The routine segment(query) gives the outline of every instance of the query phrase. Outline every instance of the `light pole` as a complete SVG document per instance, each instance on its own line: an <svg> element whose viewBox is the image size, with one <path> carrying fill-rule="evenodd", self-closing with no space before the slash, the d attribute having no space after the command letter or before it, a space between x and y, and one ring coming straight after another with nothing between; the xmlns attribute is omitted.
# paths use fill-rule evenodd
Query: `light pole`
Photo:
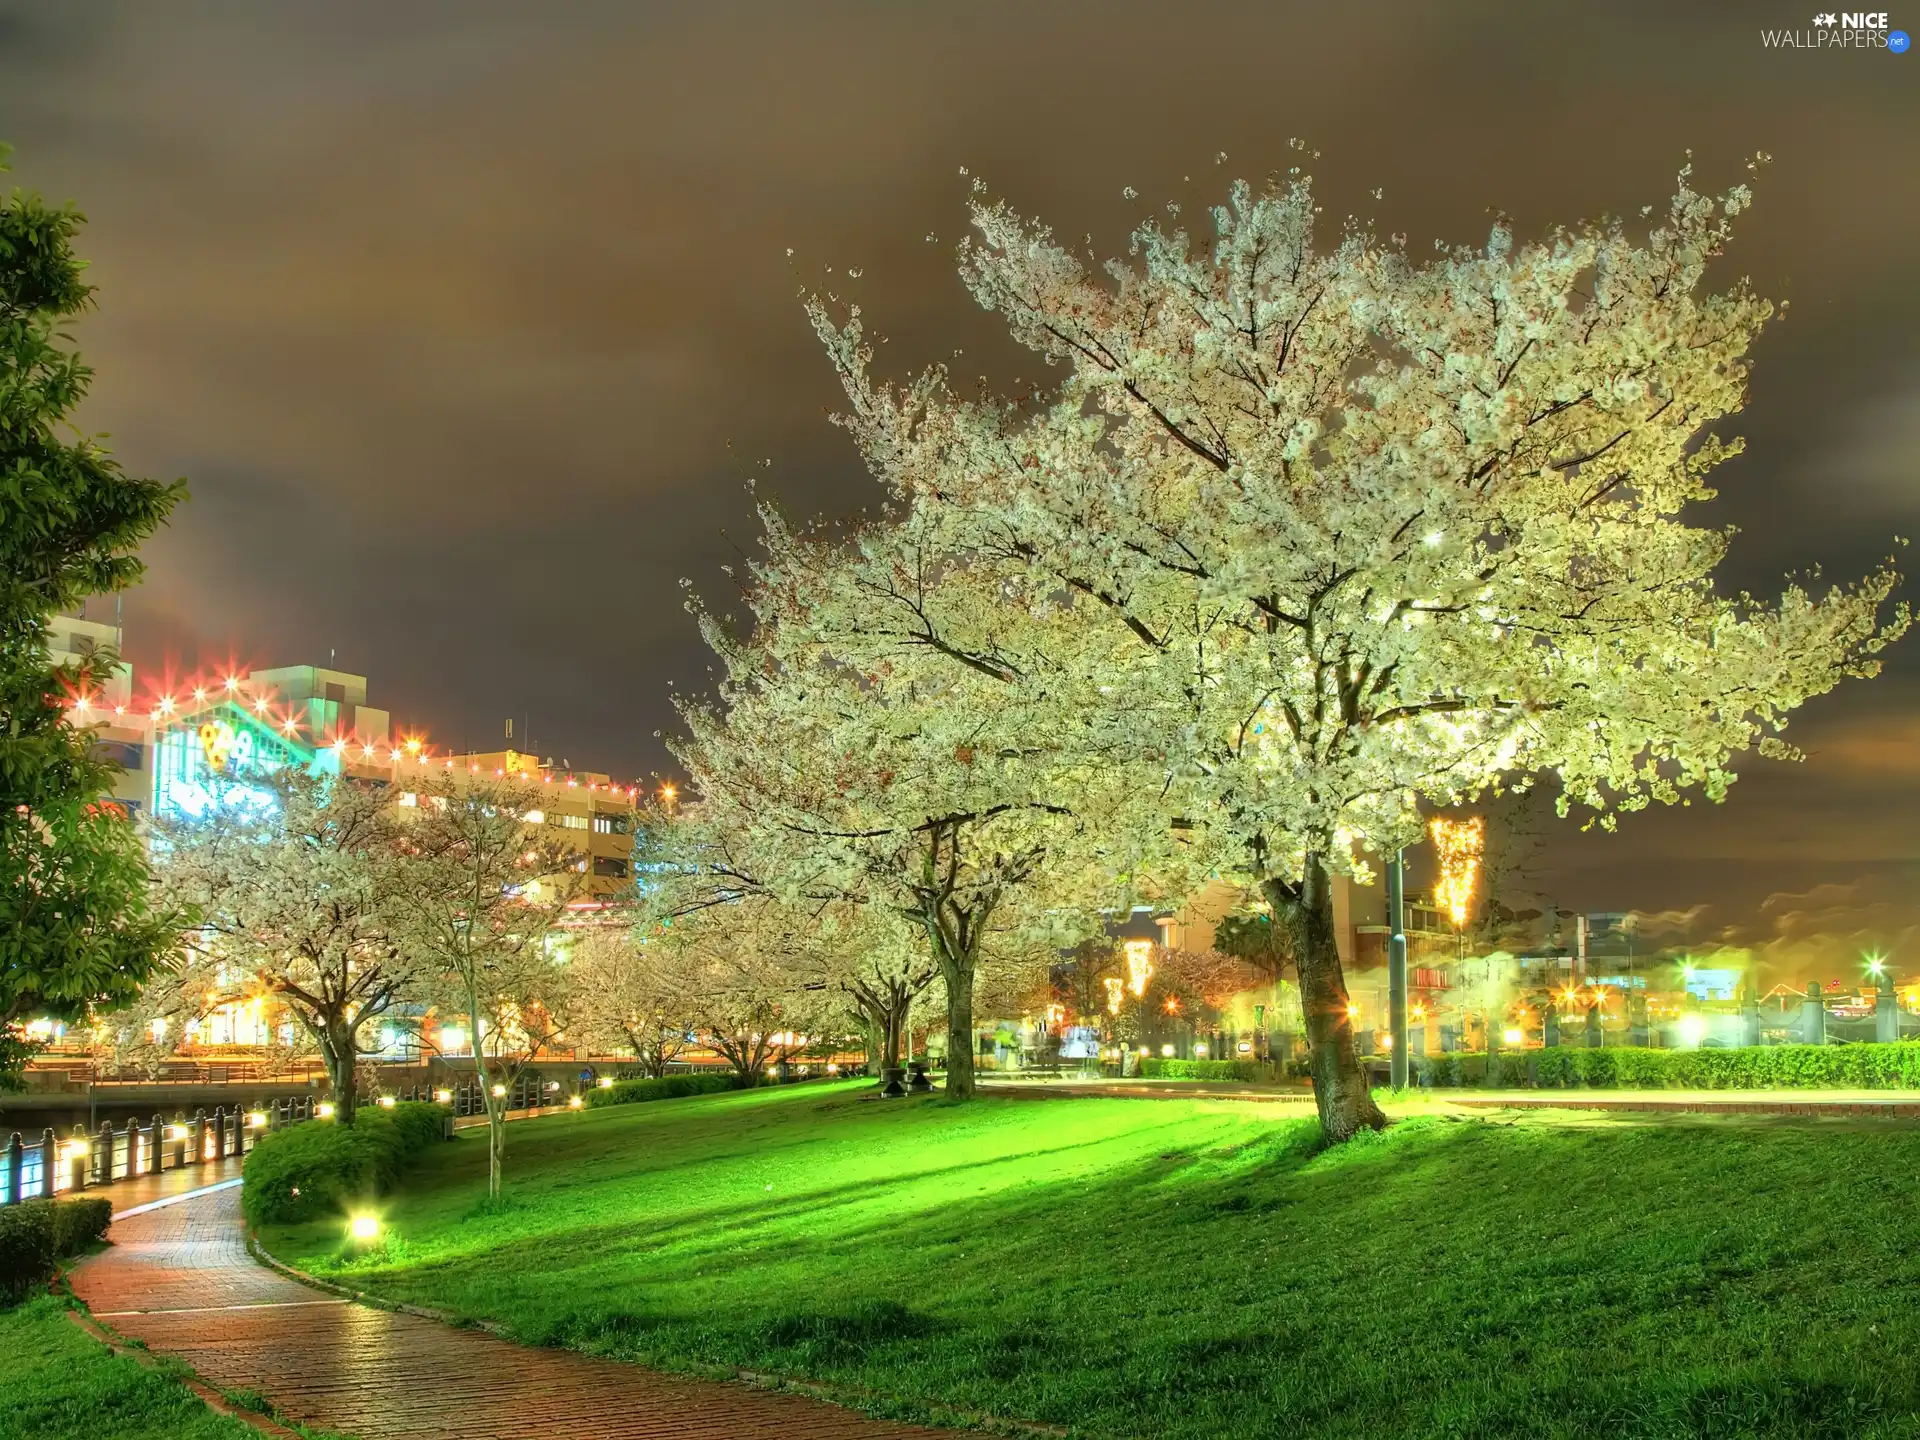
<svg viewBox="0 0 1920 1440"><path fill-rule="evenodd" d="M1397 848L1388 866L1387 875L1390 1061L1390 1082L1396 1092L1408 1087L1410 1068L1408 1039L1407 952L1404 915L1404 851Z"/></svg>
<svg viewBox="0 0 1920 1440"><path fill-rule="evenodd" d="M1897 1042L1899 1038L1899 1026L1896 988L1887 973L1884 958L1876 952L1867 956L1867 973L1876 983L1875 1017L1876 1021L1876 1041L1883 1043Z"/></svg>

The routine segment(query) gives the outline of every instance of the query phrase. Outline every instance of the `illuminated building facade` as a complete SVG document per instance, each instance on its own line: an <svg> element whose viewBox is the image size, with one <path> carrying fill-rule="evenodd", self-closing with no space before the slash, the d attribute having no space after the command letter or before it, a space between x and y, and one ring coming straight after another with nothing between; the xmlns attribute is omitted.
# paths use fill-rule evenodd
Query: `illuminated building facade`
<svg viewBox="0 0 1920 1440"><path fill-rule="evenodd" d="M564 772L535 757L512 751L454 756L438 753L420 737L395 736L388 711L368 704L367 678L325 666L290 666L215 673L135 697L132 666L117 661L106 685L70 700L71 719L92 730L97 751L121 765L113 797L131 815L217 823L220 816L274 803L268 776L293 766L312 774L341 775L391 789L396 805L418 804L421 777L432 774L458 783L467 776L509 779L528 787L527 821L569 843L585 881L575 909L584 919L603 914L626 894L632 882L632 853L639 786L618 786L603 772ZM216 1006L177 1038L190 1051L254 1049L293 1041L282 1019L253 998ZM52 619L47 628L48 652L57 663L86 659L99 649L119 652L122 632L112 598ZM384 1036L371 1058L405 1058L399 1036ZM43 1032L58 1049L65 1035L49 1022Z"/></svg>
<svg viewBox="0 0 1920 1440"><path fill-rule="evenodd" d="M130 814L142 813L150 803L150 778L147 765L148 724L144 713L137 713L132 694L133 670L129 663L116 659L110 677L99 691L75 698L75 719L94 728L96 752L122 766L113 786L113 800ZM122 637L118 596L96 597L77 608L54 616L47 625L46 638L51 660L57 664L75 664L89 660L100 650L120 654Z"/></svg>
<svg viewBox="0 0 1920 1440"><path fill-rule="evenodd" d="M631 884L634 829L640 792L637 786L619 786L604 773L561 771L534 756L513 750L441 757L435 761L458 782L463 775L526 786L528 798L527 823L568 846L585 878L582 894L587 901L606 902L626 893ZM403 786L407 770L404 762L394 771L394 784ZM410 792L400 789L399 803L408 805Z"/></svg>

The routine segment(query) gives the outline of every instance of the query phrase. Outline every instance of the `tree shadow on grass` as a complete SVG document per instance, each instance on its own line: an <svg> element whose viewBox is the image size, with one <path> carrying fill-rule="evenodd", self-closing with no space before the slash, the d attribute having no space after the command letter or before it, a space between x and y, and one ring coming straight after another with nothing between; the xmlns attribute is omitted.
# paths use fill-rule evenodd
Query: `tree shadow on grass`
<svg viewBox="0 0 1920 1440"><path fill-rule="evenodd" d="M443 1283L527 1338L677 1368L734 1364L894 1395L900 1414L949 1405L1079 1427L1092 1435L1507 1436L1913 1435L1917 1382L1883 1360L1920 1346L1920 1322L1898 1298L1919 1279L1900 1188L1920 1167L1920 1136L1751 1125L1569 1126L1548 1118L1511 1124L1426 1119L1329 1153L1288 1125L1249 1147L1181 1144L1092 1173L1069 1173L888 1213L872 1180L678 1214L636 1240L633 1222L592 1223L561 1235L524 1236L395 1275L425 1300ZM1077 1146L1029 1146L990 1163L1042 1165ZM913 1173L916 1187L963 1179L982 1167L962 1163Z"/></svg>

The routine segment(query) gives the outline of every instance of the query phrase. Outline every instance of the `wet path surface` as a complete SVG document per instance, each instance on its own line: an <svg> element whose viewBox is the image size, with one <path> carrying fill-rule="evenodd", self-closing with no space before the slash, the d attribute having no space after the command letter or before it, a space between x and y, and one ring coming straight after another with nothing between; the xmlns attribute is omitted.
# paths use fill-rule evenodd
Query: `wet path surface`
<svg viewBox="0 0 1920 1440"><path fill-rule="evenodd" d="M177 1198L139 1192L137 1183L115 1188L122 1213L111 1228L112 1247L79 1263L71 1274L72 1287L104 1324L160 1353L178 1356L219 1389L259 1391L283 1417L367 1440L512 1440L575 1435L603 1440L772 1440L950 1440L955 1433L889 1424L810 1398L651 1372L632 1365L562 1351L524 1347L478 1331L457 1330L433 1320L371 1308L312 1289L256 1263L246 1251L237 1185Z"/></svg>

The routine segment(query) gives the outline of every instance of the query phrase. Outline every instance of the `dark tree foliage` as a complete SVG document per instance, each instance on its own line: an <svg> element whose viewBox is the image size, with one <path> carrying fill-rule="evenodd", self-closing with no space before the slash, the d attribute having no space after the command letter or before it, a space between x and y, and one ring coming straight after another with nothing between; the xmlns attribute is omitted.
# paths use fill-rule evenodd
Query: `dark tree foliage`
<svg viewBox="0 0 1920 1440"><path fill-rule="evenodd" d="M88 733L69 722L68 702L105 684L117 657L103 651L72 665L54 666L44 640L48 619L93 595L127 588L143 573L134 549L163 523L185 488L127 476L100 445L70 430L70 417L86 394L91 375L60 328L88 308L93 297L71 243L83 220L71 206L53 207L17 188L0 201L0 1087L16 1082L28 1050L17 1024L38 1014L73 1020L89 1009L131 998L174 929L149 906L146 857L132 823L109 799L116 768L96 755Z"/></svg>
<svg viewBox="0 0 1920 1440"><path fill-rule="evenodd" d="M1243 909L1223 917L1214 928L1214 947L1219 953L1252 965L1271 981L1277 982L1283 975L1291 959L1291 941L1284 928L1276 926L1270 913Z"/></svg>

